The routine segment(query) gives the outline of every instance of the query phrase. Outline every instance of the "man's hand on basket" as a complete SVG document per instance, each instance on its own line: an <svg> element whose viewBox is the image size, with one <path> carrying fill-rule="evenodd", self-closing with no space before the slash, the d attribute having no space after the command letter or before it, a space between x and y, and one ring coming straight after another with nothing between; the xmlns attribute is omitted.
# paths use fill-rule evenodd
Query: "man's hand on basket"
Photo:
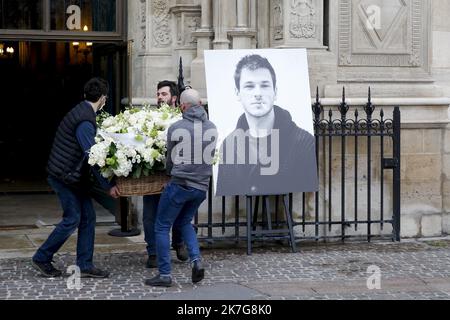
<svg viewBox="0 0 450 320"><path fill-rule="evenodd" d="M117 186L112 187L109 191L109 195L114 198L116 199L120 197L120 192Z"/></svg>

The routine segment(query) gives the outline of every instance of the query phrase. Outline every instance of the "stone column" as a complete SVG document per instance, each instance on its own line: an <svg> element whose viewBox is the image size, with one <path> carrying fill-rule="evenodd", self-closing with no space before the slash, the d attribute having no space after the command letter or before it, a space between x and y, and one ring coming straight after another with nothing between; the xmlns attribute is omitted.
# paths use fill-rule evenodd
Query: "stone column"
<svg viewBox="0 0 450 320"><path fill-rule="evenodd" d="M212 16L213 18L212 11L212 0L202 0L201 3L201 29L208 29L208 30L212 28Z"/></svg>
<svg viewBox="0 0 450 320"><path fill-rule="evenodd" d="M227 18L230 14L230 5L235 3L234 1L226 0L215 0L214 2L213 9L214 13L213 18L213 24L215 28L215 36L213 44L214 49L229 49L230 43L227 36L227 29L228 27L227 22Z"/></svg>
<svg viewBox="0 0 450 320"><path fill-rule="evenodd" d="M214 35L213 28L212 24L213 24L213 0L202 0L201 5L201 27L194 32L193 36L197 38L197 57L195 60L199 59L203 60L204 55L202 51L211 49L212 38Z"/></svg>
<svg viewBox="0 0 450 320"><path fill-rule="evenodd" d="M212 27L213 19L213 0L201 0L201 27L194 32L193 32L192 36L197 39L197 54L196 58L192 61L191 66L191 86L200 92L201 96L206 98L206 81L205 77L204 54L204 50L210 50L212 47L212 41L214 34Z"/></svg>
<svg viewBox="0 0 450 320"><path fill-rule="evenodd" d="M237 20L236 27L227 33L233 38L232 43L233 49L247 49L253 47L253 40L256 36L256 31L249 28L250 22L250 0L237 0Z"/></svg>
<svg viewBox="0 0 450 320"><path fill-rule="evenodd" d="M257 32L257 37L255 40L257 43L258 48L270 48L271 44L271 39L270 35L272 34L271 28L270 17L272 13L271 0L257 0L257 4L254 9L255 13L252 12L252 26Z"/></svg>
<svg viewBox="0 0 450 320"><path fill-rule="evenodd" d="M143 60L142 56L145 52L146 48L147 20L147 0L141 0L137 1L132 1L128 2L128 15L138 17L138 19L128 20L128 39L133 40L133 57L132 82L133 84L132 93L134 97L141 96L141 97L145 95L144 84L145 78L143 70Z"/></svg>
<svg viewBox="0 0 450 320"><path fill-rule="evenodd" d="M236 27L239 28L246 28L248 27L249 9L249 0L240 0L238 1L237 2L237 23Z"/></svg>

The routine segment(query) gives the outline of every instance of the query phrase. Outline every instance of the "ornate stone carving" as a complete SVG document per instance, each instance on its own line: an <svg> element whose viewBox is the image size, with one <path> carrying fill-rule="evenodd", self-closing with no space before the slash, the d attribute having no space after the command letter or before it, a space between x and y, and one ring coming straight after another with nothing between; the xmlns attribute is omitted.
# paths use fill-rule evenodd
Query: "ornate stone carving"
<svg viewBox="0 0 450 320"><path fill-rule="evenodd" d="M144 50L146 49L146 43L147 35L146 37L147 31L147 0L140 0L140 8L139 13L140 11L140 18L141 37L140 39L141 49Z"/></svg>
<svg viewBox="0 0 450 320"><path fill-rule="evenodd" d="M427 40L424 35L423 17L427 15L422 0L392 0L387 3L382 0L340 0L339 5L339 65L344 66L349 65L353 66L404 67L423 67L423 55L426 50Z"/></svg>
<svg viewBox="0 0 450 320"><path fill-rule="evenodd" d="M140 6L141 24L145 24L147 20L147 9L146 11L147 4L147 0L140 0Z"/></svg>
<svg viewBox="0 0 450 320"><path fill-rule="evenodd" d="M293 38L303 38L307 39L314 38L316 34L316 11L315 4L314 0L290 0L290 17L289 32Z"/></svg>
<svg viewBox="0 0 450 320"><path fill-rule="evenodd" d="M411 58L409 64L414 67L418 67L422 65L422 59L421 55L422 47L422 41L423 41L421 32L424 28L428 27L423 25L422 19L420 19L420 15L423 14L421 9L422 7L422 1L413 1L412 8L414 13L413 20L413 28L414 28L412 36L412 51Z"/></svg>
<svg viewBox="0 0 450 320"><path fill-rule="evenodd" d="M340 65L350 65L351 63L351 56L346 54L342 54L338 57L340 57Z"/></svg>
<svg viewBox="0 0 450 320"><path fill-rule="evenodd" d="M156 47L167 47L171 45L172 41L170 24L169 5L168 1L162 0L152 0L152 19L153 41L153 45Z"/></svg>
<svg viewBox="0 0 450 320"><path fill-rule="evenodd" d="M189 5L179 5L171 8L170 11L173 15L175 20L176 36L176 44L178 49L183 49L196 50L197 38L192 35L201 27L201 9L199 6Z"/></svg>
<svg viewBox="0 0 450 320"><path fill-rule="evenodd" d="M177 39L177 45L181 46L183 41L182 24L182 17L181 15L177 15L176 17L176 21Z"/></svg>
<svg viewBox="0 0 450 320"><path fill-rule="evenodd" d="M191 35L199 28L200 28L201 21L201 17L197 16L187 16L185 20L184 39L184 44L187 46L195 46L197 42L197 39Z"/></svg>
<svg viewBox="0 0 450 320"><path fill-rule="evenodd" d="M274 0L273 3L273 20L274 40L282 40L284 37L284 31L283 10L283 5L281 0Z"/></svg>
<svg viewBox="0 0 450 320"><path fill-rule="evenodd" d="M421 59L420 55L416 52L412 54L410 60L409 59L409 64L414 67L419 67L421 64Z"/></svg>

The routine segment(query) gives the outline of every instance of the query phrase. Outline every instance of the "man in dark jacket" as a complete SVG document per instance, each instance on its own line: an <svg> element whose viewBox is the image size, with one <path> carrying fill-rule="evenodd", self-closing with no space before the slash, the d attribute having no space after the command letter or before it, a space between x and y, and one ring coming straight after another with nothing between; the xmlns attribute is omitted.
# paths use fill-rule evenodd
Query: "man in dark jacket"
<svg viewBox="0 0 450 320"><path fill-rule="evenodd" d="M81 277L104 278L109 277L109 272L94 267L93 260L96 216L89 193L91 169L87 162L88 158L88 153L94 142L97 128L96 121L96 113L105 105L108 92L108 84L104 79L94 78L87 82L84 88L85 100L70 111L63 119L57 130L49 158L47 167L49 184L57 194L63 209L63 220L59 223L43 245L38 249L32 259L32 264L44 277L57 277L62 275L61 271L53 267L52 260L54 255L78 227L77 254L77 259L76 263L81 272ZM98 170L92 171L104 189L109 191L109 195L117 199L120 195L118 189L103 178Z"/></svg>
<svg viewBox="0 0 450 320"><path fill-rule="evenodd" d="M216 196L239 195L276 195L297 192L309 192L316 191L318 187L318 181L315 151L315 139L310 133L298 127L293 121L289 112L275 105L277 91L276 86L276 75L274 69L267 59L255 54L246 56L238 63L235 73L236 92L244 110L244 114L239 118L236 128L224 141L221 146L216 191Z"/></svg>
<svg viewBox="0 0 450 320"><path fill-rule="evenodd" d="M168 131L167 171L172 176L171 180L164 190L159 203L155 226L156 246L159 274L145 282L147 285L168 287L172 286L171 271L170 242L169 234L171 227L177 227L182 232L182 237L186 244L192 266L192 282L196 283L204 279L204 269L201 263L201 257L196 233L191 222L201 203L205 200L209 185L214 157L217 137L217 130L215 125L207 119L207 114L201 105L199 93L191 88L184 91L180 98L181 106L183 113L183 119L173 124Z"/></svg>

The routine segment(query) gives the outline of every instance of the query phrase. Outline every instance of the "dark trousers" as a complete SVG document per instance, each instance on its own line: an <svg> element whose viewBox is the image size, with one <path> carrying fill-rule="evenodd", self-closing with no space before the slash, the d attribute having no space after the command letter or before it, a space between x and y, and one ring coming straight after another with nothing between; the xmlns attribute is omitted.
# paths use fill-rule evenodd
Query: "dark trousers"
<svg viewBox="0 0 450 320"><path fill-rule="evenodd" d="M162 195L158 194L156 195L148 195L143 197L143 224L145 240L147 244L147 251L148 255L156 255L155 238L155 224L159 201ZM183 245L183 240L181 235L181 231L177 227L172 230L172 247Z"/></svg>
<svg viewBox="0 0 450 320"><path fill-rule="evenodd" d="M155 225L155 229L157 252L158 267L161 275L171 275L171 262L169 241L169 232L172 227L180 230L185 241L191 262L201 259L199 246L196 233L191 223L199 207L206 198L206 192L191 187L183 186L173 183L169 183L166 187L161 197L160 201Z"/></svg>
<svg viewBox="0 0 450 320"><path fill-rule="evenodd" d="M86 190L80 190L72 188L52 177L48 177L48 182L59 198L63 211L63 219L56 227L42 246L37 251L33 257L33 260L44 263L52 261L54 255L64 244L67 240L75 231L78 227L77 254L77 265L82 270L86 270L93 267L93 259L95 232L96 216L91 199Z"/></svg>

